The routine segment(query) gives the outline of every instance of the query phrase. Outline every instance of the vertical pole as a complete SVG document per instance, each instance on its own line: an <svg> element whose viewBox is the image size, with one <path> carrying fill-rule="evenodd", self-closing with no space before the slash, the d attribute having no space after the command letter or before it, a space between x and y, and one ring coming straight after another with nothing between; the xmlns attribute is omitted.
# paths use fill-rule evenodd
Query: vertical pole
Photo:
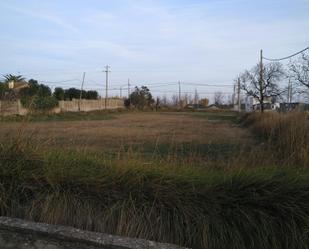
<svg viewBox="0 0 309 249"><path fill-rule="evenodd" d="M106 73L106 80L105 95L105 109L107 109L107 105L108 91L108 75L110 71L109 70L110 67L107 65L106 64L105 71L102 71Z"/></svg>
<svg viewBox="0 0 309 249"><path fill-rule="evenodd" d="M181 86L180 81L178 81L179 91L178 96L179 94L178 99L179 103L179 107L182 108L181 99Z"/></svg>
<svg viewBox="0 0 309 249"><path fill-rule="evenodd" d="M261 48L260 53L260 98L261 112L264 112L264 87L263 70L263 51Z"/></svg>
<svg viewBox="0 0 309 249"><path fill-rule="evenodd" d="M128 77L128 98L130 98L130 79Z"/></svg>
<svg viewBox="0 0 309 249"><path fill-rule="evenodd" d="M293 99L293 91L292 93L293 90L292 83L290 80L290 103L292 103Z"/></svg>
<svg viewBox="0 0 309 249"><path fill-rule="evenodd" d="M80 96L78 104L78 109L80 112L80 107L82 96L83 87L85 78L85 74L86 74L84 71L83 75L81 87L80 94Z"/></svg>
<svg viewBox="0 0 309 249"><path fill-rule="evenodd" d="M237 93L238 97L238 112L242 111L241 110L240 95L240 78L238 78L238 83L237 81L238 85L238 89Z"/></svg>
<svg viewBox="0 0 309 249"><path fill-rule="evenodd" d="M122 86L120 86L120 98L122 98Z"/></svg>
<svg viewBox="0 0 309 249"><path fill-rule="evenodd" d="M129 103L129 107L131 107L131 102L130 89L130 80L128 77L128 97Z"/></svg>
<svg viewBox="0 0 309 249"><path fill-rule="evenodd" d="M234 83L233 98L233 109L236 110L236 83Z"/></svg>
<svg viewBox="0 0 309 249"><path fill-rule="evenodd" d="M289 78L288 87L287 98L287 102L290 103L290 76Z"/></svg>

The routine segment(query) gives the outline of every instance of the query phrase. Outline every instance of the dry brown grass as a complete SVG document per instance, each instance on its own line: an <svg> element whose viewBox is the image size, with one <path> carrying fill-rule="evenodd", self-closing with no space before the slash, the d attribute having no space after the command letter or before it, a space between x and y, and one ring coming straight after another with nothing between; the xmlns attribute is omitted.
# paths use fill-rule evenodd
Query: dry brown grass
<svg viewBox="0 0 309 249"><path fill-rule="evenodd" d="M159 144L179 144L183 143L202 144L214 144L239 143L248 140L250 136L247 131L227 122L216 122L202 118L198 118L189 113L130 113L126 114L117 115L117 118L109 120L87 121L36 122L27 123L9 122L1 123L0 138L2 141L8 137L13 137L21 130L26 134L32 134L41 146L46 147L60 147L74 149L84 149L94 151L117 150L123 146L141 146L148 145L154 147Z"/></svg>
<svg viewBox="0 0 309 249"><path fill-rule="evenodd" d="M272 112L263 114L257 113L251 114L245 118L245 123L253 130L254 134L260 137L264 143L263 147L267 154L276 157L284 167L286 165L296 167L304 166L309 167L309 116L305 113L295 112L283 114Z"/></svg>

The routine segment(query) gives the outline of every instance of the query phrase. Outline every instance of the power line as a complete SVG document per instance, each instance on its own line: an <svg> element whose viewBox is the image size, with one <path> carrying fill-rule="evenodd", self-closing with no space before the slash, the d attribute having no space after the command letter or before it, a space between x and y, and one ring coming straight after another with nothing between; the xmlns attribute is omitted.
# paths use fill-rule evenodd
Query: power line
<svg viewBox="0 0 309 249"><path fill-rule="evenodd" d="M306 48L300 51L289 56L288 56L281 58L276 59L263 57L262 58L269 61L279 61L288 59L293 57L304 52L304 51L309 50L309 47Z"/></svg>
<svg viewBox="0 0 309 249"><path fill-rule="evenodd" d="M40 82L49 83L47 84L59 83L63 83L68 82L77 81L80 79L71 79L67 80L55 81L49 81L39 80Z"/></svg>

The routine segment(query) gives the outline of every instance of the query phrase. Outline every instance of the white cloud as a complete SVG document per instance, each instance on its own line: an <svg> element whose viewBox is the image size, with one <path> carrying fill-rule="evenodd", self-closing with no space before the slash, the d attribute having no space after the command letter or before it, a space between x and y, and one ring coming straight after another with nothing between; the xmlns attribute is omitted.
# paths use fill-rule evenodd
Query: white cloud
<svg viewBox="0 0 309 249"><path fill-rule="evenodd" d="M2 4L2 6L6 8L19 14L27 16L33 18L37 19L44 20L53 24L57 25L57 26L69 31L74 32L78 32L78 29L74 26L61 18L52 13L49 13L41 9L39 10L32 10L24 8L20 8L18 7L5 4Z"/></svg>

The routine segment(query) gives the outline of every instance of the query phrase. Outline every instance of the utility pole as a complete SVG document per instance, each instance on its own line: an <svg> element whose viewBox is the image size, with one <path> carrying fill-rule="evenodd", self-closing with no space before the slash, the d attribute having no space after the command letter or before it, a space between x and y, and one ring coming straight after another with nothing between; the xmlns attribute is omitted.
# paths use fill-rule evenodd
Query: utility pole
<svg viewBox="0 0 309 249"><path fill-rule="evenodd" d="M130 79L128 77L128 100L130 97Z"/></svg>
<svg viewBox="0 0 309 249"><path fill-rule="evenodd" d="M263 67L263 51L261 48L260 53L260 96L261 112L264 112L264 87L263 70L264 70Z"/></svg>
<svg viewBox="0 0 309 249"><path fill-rule="evenodd" d="M120 86L120 98L122 98L122 86Z"/></svg>
<svg viewBox="0 0 309 249"><path fill-rule="evenodd" d="M108 91L108 75L111 71L109 70L110 66L106 65L105 67L105 71L102 71L106 73L106 80L105 95L105 109L107 109L107 105Z"/></svg>
<svg viewBox="0 0 309 249"><path fill-rule="evenodd" d="M80 96L78 104L78 109L80 112L80 107L82 96L83 87L85 78L85 74L87 73L83 72L82 84L81 85Z"/></svg>
<svg viewBox="0 0 309 249"><path fill-rule="evenodd" d="M198 94L197 89L195 89L195 93L194 100L196 108L197 110L198 107Z"/></svg>
<svg viewBox="0 0 309 249"><path fill-rule="evenodd" d="M237 81L238 85L238 89L237 91L238 99L238 112L242 111L241 110L240 95L240 79L239 76Z"/></svg>
<svg viewBox="0 0 309 249"><path fill-rule="evenodd" d="M179 94L178 99L179 103L179 107L182 108L181 97L181 85L180 81L178 81L179 91L178 96Z"/></svg>
<svg viewBox="0 0 309 249"><path fill-rule="evenodd" d="M288 89L288 97L287 95L288 99L288 103L291 103L292 101L292 86L291 79L289 76Z"/></svg>

